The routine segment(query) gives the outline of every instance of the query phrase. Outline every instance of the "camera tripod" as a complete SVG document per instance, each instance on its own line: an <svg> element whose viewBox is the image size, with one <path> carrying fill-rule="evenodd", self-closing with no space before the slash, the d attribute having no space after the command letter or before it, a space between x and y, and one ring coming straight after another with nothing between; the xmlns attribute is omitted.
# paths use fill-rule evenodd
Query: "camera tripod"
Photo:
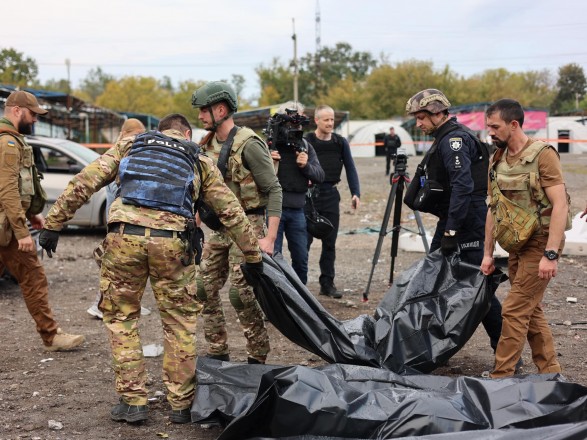
<svg viewBox="0 0 587 440"><path fill-rule="evenodd" d="M362 301L367 303L374 270L378 261L384 237L389 233L387 229L392 208L394 208L393 225L391 230L392 234L391 255L391 263L389 281L390 286L393 282L393 276L395 260L397 255L401 216L401 212L403 201L403 195L405 184L410 182L409 176L406 172L407 156L397 155L394 165L394 172L390 178L391 189L389 195L381 227L377 244L372 262L372 266L368 282ZM418 211L413 211L418 227L418 234L422 237L425 253L429 253L429 248L426 236L426 232L423 226L420 215Z"/></svg>

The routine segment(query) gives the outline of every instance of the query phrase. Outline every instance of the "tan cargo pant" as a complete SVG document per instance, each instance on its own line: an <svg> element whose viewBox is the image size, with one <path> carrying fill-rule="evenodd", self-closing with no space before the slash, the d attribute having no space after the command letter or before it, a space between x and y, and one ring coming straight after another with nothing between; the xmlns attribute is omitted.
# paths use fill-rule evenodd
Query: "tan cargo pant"
<svg viewBox="0 0 587 440"><path fill-rule="evenodd" d="M545 280L538 277L538 267L546 246L547 236L538 236L531 238L519 253L509 255L508 267L511 289L502 305L502 312L503 322L501 335L496 352L496 362L494 370L491 374L492 378L508 377L514 374L515 366L519 359L523 350L526 338L530 346L533 360L540 373L552 373L561 372L561 367L557 359L552 333L544 314L541 304L549 280Z"/></svg>
<svg viewBox="0 0 587 440"><path fill-rule="evenodd" d="M5 265L18 282L22 292L25 303L29 312L36 324L36 328L46 346L51 345L59 324L55 320L48 299L48 284L44 269L36 254L36 249L29 252L23 252L18 250L18 242L14 236L8 245L0 247L0 258Z"/></svg>

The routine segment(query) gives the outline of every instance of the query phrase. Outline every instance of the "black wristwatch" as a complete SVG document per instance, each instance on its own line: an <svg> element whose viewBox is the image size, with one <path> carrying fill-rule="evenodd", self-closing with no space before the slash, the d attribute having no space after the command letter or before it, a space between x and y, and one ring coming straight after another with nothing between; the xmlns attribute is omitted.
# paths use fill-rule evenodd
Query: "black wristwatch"
<svg viewBox="0 0 587 440"><path fill-rule="evenodd" d="M554 250L545 250L544 252L544 256L549 260L556 260L559 258L559 254Z"/></svg>

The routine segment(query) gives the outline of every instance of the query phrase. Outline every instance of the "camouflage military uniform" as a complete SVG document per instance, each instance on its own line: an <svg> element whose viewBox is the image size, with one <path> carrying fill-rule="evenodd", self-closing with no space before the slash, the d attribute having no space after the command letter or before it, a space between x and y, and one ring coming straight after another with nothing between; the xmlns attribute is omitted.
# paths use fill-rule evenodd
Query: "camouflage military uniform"
<svg viewBox="0 0 587 440"><path fill-rule="evenodd" d="M138 329L138 320L140 316L140 304L146 283L149 278L160 312L164 334L163 380L168 390L168 399L174 411L189 408L193 398L195 383L195 336L197 315L201 308L196 299L196 265L183 266L180 260L187 253L183 241L177 237L162 237L150 236L156 230L183 232L186 226L186 218L178 214L126 204L118 197L112 204L109 214L109 225L120 224L120 231L109 232L105 241L105 251L102 261L100 287L103 297L100 307L104 315L103 320L109 332L116 378L116 388L128 405L146 405L147 397L145 364ZM194 201L198 195L201 184L204 201L217 212L227 228L227 232L244 253L244 259L249 262L260 262L261 254L250 224L237 200L223 182L220 173L209 158L201 157L202 182L197 171L194 180ZM73 179L51 209L47 218L46 229L59 231L62 226L93 193L116 178L120 162L127 154L132 143L121 141L89 165ZM128 235L124 233L124 226L145 226L145 235ZM174 138L184 138L179 131L170 130L163 133Z"/></svg>
<svg viewBox="0 0 587 440"><path fill-rule="evenodd" d="M228 279L230 280L229 299L237 314L247 340L246 346L248 357L252 360L264 363L270 348L269 341L261 310L255 298L253 290L247 283L240 268L240 264L243 260L243 255L226 233L225 227L211 233L204 247L200 276L198 280L198 296L204 304L203 316L205 337L209 345L208 351L209 355L218 356L228 355L229 351L227 341L226 322L219 291ZM267 194L257 185L258 181L249 167L245 166L243 151L246 146L256 146L257 159L256 164L262 166L267 175L271 174L273 178L267 180L273 189L279 188L277 206L281 208L281 191L267 147L263 141L248 128L239 128L235 136L227 166L225 181L238 198L244 208L258 238L264 237L266 233L264 210L275 192ZM203 147L204 151L217 162L222 145L214 137Z"/></svg>
<svg viewBox="0 0 587 440"><path fill-rule="evenodd" d="M37 330L46 346L50 346L58 329L58 325L54 317L48 301L48 284L44 269L37 256L36 249L29 252L18 251L18 240L30 235L25 214L30 205L30 201L34 191L32 182L31 169L33 162L33 155L32 148L26 144L24 137L18 133L16 128L7 119L3 118L0 121L0 132L4 133L0 138L0 229L13 237L5 245L0 247L0 258L19 282L27 308L35 321Z"/></svg>

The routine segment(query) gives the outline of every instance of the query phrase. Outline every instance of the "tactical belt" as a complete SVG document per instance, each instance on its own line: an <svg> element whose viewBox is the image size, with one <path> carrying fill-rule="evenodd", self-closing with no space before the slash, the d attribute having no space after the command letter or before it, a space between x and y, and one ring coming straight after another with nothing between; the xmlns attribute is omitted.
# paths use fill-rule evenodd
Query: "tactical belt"
<svg viewBox="0 0 587 440"><path fill-rule="evenodd" d="M146 227L127 223L113 223L108 225L108 233L116 233L120 232L121 234L142 236L149 237L178 238L184 239L185 235L183 231L176 231L156 229Z"/></svg>
<svg viewBox="0 0 587 440"><path fill-rule="evenodd" d="M245 214L248 215L264 215L265 211L265 207L257 207L259 208L254 208L247 210L245 210Z"/></svg>

